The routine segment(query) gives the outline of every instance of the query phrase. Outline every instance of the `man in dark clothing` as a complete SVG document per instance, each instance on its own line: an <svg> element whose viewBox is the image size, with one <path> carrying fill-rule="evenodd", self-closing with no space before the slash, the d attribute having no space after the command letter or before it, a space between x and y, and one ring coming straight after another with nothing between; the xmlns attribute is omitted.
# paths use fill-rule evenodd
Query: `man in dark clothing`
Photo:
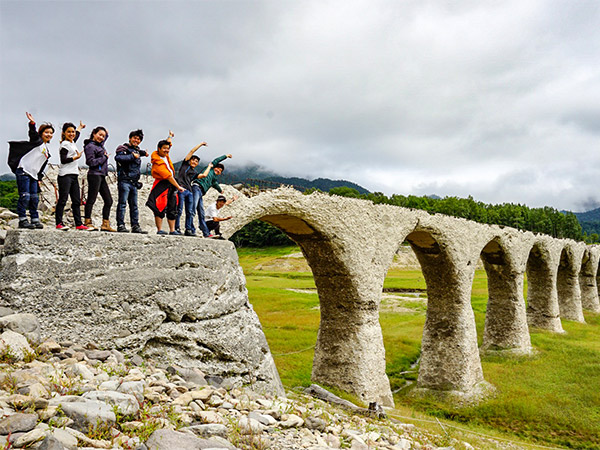
<svg viewBox="0 0 600 450"><path fill-rule="evenodd" d="M115 160L117 164L118 184L117 226L117 232L129 232L125 225L125 213L126 205L129 204L131 225L133 233L147 234L141 228L139 221L139 213L137 203L138 189L142 186L139 181L141 173L141 158L149 156L148 152L139 148L144 136L142 130L138 129L129 133L129 142L119 146L116 150Z"/></svg>
<svg viewBox="0 0 600 450"><path fill-rule="evenodd" d="M200 158L194 154L200 147L208 145L203 142L190 150L182 162L177 175L176 180L181 186L185 188L185 191L179 193L178 211L175 226L176 231L181 235L180 222L184 207L186 212L185 227L185 236L195 236L195 228L193 222L194 213L192 187L192 182L198 175L195 169L199 165Z"/></svg>

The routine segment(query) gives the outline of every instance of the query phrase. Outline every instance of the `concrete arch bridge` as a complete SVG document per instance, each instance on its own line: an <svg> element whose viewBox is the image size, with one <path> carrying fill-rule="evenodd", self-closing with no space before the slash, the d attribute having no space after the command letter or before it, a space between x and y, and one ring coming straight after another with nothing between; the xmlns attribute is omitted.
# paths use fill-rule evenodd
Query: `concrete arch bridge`
<svg viewBox="0 0 600 450"><path fill-rule="evenodd" d="M312 370L312 380L335 386L357 395L365 401L378 401L386 405L393 405L389 381L385 373L385 353L379 319L379 309L384 279L400 245L407 240L417 255L427 286L428 301L417 387L425 389L448 391L467 396L475 394L484 383L473 310L471 304L471 292L476 264L481 257L488 277L489 294L482 351L507 351L524 354L532 352L529 326L562 333L561 319L584 322L583 309L600 312L597 282L600 247L504 227L485 225L466 220L388 205L375 205L367 201L318 193L304 195L290 188L281 188L235 202L228 208L233 219L223 223L224 236L230 236L252 220L259 219L279 227L298 244L312 270L320 301L321 317ZM523 295L524 274L528 278L527 305Z"/></svg>

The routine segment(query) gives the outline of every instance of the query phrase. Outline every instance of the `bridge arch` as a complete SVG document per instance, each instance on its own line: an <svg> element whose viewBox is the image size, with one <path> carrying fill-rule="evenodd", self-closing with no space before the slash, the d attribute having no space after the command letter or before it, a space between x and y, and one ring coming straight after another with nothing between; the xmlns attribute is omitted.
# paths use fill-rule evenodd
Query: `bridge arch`
<svg viewBox="0 0 600 450"><path fill-rule="evenodd" d="M559 333L563 333L558 303L557 282L558 257L560 249L552 242L551 238L542 237L537 239L529 252L526 265L527 281L527 317L529 326Z"/></svg>
<svg viewBox="0 0 600 450"><path fill-rule="evenodd" d="M442 223L434 225L430 220L421 220L414 229L407 234L401 242L406 241L410 244L420 264L427 288L427 308L421 348L421 354L417 384L418 388L439 391L452 391L468 395L484 382L482 369L477 344L477 335L474 315L471 305L471 290L475 265L465 257L452 233L454 227L448 226L444 218L437 217Z"/></svg>
<svg viewBox="0 0 600 450"><path fill-rule="evenodd" d="M584 248L568 243L562 248L559 261L557 275L557 288L560 317L567 320L571 320L584 323L585 321L582 308L581 293L579 276L583 258Z"/></svg>
<svg viewBox="0 0 600 450"><path fill-rule="evenodd" d="M584 250L579 278L581 292L582 308L593 312L600 312L600 301L598 293L597 276L598 276L600 257L599 259L598 247L591 247Z"/></svg>
<svg viewBox="0 0 600 450"><path fill-rule="evenodd" d="M512 353L523 354L530 354L532 350L527 320L526 307L523 292L525 265L522 261L523 252L511 247L511 234L495 235L483 248L480 254L488 278L488 297L482 347L482 352L508 351Z"/></svg>
<svg viewBox="0 0 600 450"><path fill-rule="evenodd" d="M386 233L386 225L379 220L373 221L368 215L340 220L348 214L347 203L359 202L357 206L363 204L361 200L331 197L327 194L304 196L290 189L282 189L259 195L261 202L251 199L233 213L234 217L222 231L227 238L253 220L262 220L279 228L298 244L312 271L320 302L320 322L313 362L312 381L331 385L355 394L365 402L377 401L385 405L392 406L393 402L389 381L385 372L385 352L379 318L379 304L387 267L384 261L392 261L394 251L385 238L390 233ZM380 228L381 241L365 241L364 226ZM315 207L315 201L327 202L325 208ZM402 224L398 224L393 230L403 230Z"/></svg>

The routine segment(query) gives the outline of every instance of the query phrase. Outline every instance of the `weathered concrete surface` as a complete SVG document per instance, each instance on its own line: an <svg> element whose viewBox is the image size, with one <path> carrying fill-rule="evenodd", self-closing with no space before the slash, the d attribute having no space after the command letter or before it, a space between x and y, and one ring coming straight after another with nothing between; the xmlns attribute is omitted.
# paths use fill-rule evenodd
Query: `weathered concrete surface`
<svg viewBox="0 0 600 450"><path fill-rule="evenodd" d="M229 242L168 236L48 231L13 231L8 232L1 263L0 288L0 303L17 311L33 313L40 319L43 336L119 349L131 355L141 353L167 363L187 367L197 367L210 374L229 378L235 383L252 383L259 388L281 394L283 390L259 321L248 300L244 277L233 244Z"/></svg>
<svg viewBox="0 0 600 450"><path fill-rule="evenodd" d="M481 350L485 352L498 351L506 351L519 354L530 354L532 350L527 321L526 308L523 293L524 276L528 254L526 245L523 250L523 237L514 232L507 231L503 236L489 242L483 249L481 255L488 278L488 286L489 296L487 306L483 342Z"/></svg>
<svg viewBox="0 0 600 450"><path fill-rule="evenodd" d="M583 255L581 270L579 276L579 282L581 290L582 309L594 312L600 312L600 301L598 293L597 278L598 265L599 254L596 248L586 248Z"/></svg>
<svg viewBox="0 0 600 450"><path fill-rule="evenodd" d="M299 245L313 273L320 300L321 319L315 350L312 379L354 393L366 402L377 401L385 405L394 404L385 370L385 352L378 316L384 278L400 245L408 241L416 254L427 284L428 305L423 337L418 383L419 388L478 396L484 383L470 293L476 266L481 258L489 279L489 297L482 351L506 351L523 354L531 352L529 326L562 333L561 319L583 320L582 306L595 311L598 292L593 291L594 278L598 273L598 247L497 226L489 226L442 215L317 193L307 196L285 187L250 198L241 197L223 212L234 217L221 225L226 237L256 218L281 228ZM212 364L243 377L256 370L266 379L276 378L273 364L266 346L257 320L246 300L230 295L239 284L233 278L242 276L237 260L219 273L213 263L222 257L204 244L178 252L161 242L190 242L180 239L159 241L155 236L137 238L133 247L145 249L141 252L125 248L117 237L108 237L96 246L92 241L88 257L74 257L68 247L58 255L51 242L43 242L38 254L32 251L21 255L13 251L13 265L37 268L51 280L49 292L56 298L60 288L66 292L64 300L81 314L97 317L106 331L113 318L127 317L131 321L110 336L124 350L141 351L153 356L166 354L170 360L185 363L201 360L204 368L213 369ZM259 345L246 355L253 369L244 369L239 363L239 343L258 338ZM235 327L240 316L253 318L241 332L224 339L216 330ZM177 278L155 270L147 258L156 258L155 243L164 254L165 267ZM26 288L11 286L20 296L6 297L5 304L18 307ZM46 269L42 261L58 262L60 271ZM105 289L106 278L120 282L119 288ZM52 307L34 284L41 305ZM527 306L522 292L526 272L528 285ZM132 291L146 302L131 302ZM93 295L82 295L83 285L92 289ZM92 334L96 321L88 320ZM103 255L117 263L102 262ZM218 309L210 299L219 297ZM221 276L224 288L214 281ZM207 277L212 270L216 278Z"/></svg>
<svg viewBox="0 0 600 450"><path fill-rule="evenodd" d="M579 275L581 267L582 259L585 248L584 246L567 244L562 250L557 275L557 286L559 307L561 318L581 322L585 322L582 309L581 292L579 282Z"/></svg>
<svg viewBox="0 0 600 450"><path fill-rule="evenodd" d="M364 400L391 403L389 384L385 375L385 356L378 319L378 310L384 278L397 250L407 240L415 252L427 283L428 308L424 330L418 384L421 388L468 393L478 393L483 380L473 312L470 301L474 270L481 256L489 279L489 298L482 350L527 354L531 352L529 325L562 333L557 292L558 268L562 249L569 247L581 257L586 245L498 226L489 226L450 217L386 205L373 205L360 200L315 193L308 197L288 188L281 188L232 204L227 211L235 218L223 224L224 235L229 236L252 220L258 219L271 223L283 230L300 246L315 277L321 305L321 320L313 364L313 380L333 385L356 394ZM567 284L573 289L561 291L563 303L581 304L581 296L571 274ZM528 279L528 298L527 309L523 293L525 271ZM591 262L590 273L598 273L598 257ZM578 275L578 266L575 262L570 271ZM596 247L589 247L591 252L597 252Z"/></svg>

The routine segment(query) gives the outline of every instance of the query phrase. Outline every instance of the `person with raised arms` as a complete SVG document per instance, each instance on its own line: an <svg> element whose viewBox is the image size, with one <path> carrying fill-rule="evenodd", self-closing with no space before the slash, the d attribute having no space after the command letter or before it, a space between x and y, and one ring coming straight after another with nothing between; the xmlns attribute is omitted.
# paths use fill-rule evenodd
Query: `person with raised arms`
<svg viewBox="0 0 600 450"><path fill-rule="evenodd" d="M39 198L39 183L42 178L50 156L48 145L53 136L54 128L51 123L43 123L36 131L36 123L32 115L26 111L26 116L29 121L29 141L9 141L8 165L16 177L18 192L17 212L19 217L18 228L33 229L43 229L38 212ZM27 218L28 210L31 222Z"/></svg>
<svg viewBox="0 0 600 450"><path fill-rule="evenodd" d="M80 135L80 131L86 126L81 121L77 129L74 124L68 122L63 124L61 136L60 149L60 162L59 171L57 179L59 195L55 211L55 217L56 229L61 230L67 230L70 228L64 225L63 220L64 211L68 198L71 197L71 208L76 230L88 230L87 226L83 225L81 217L81 207L80 188L78 180L79 176L79 172L78 161L84 153L76 147L76 142Z"/></svg>
<svg viewBox="0 0 600 450"><path fill-rule="evenodd" d="M111 232L117 231L110 226L110 213L113 201L106 179L108 172L108 164L109 154L105 148L104 145L108 138L108 133L105 127L99 126L92 130L90 137L84 141L84 150L86 159L86 163L89 167L87 176L88 186L88 193L85 208L85 224L91 231L96 230L92 223L91 217L93 208L99 192L104 202L102 212L103 221L100 230Z"/></svg>
<svg viewBox="0 0 600 450"><path fill-rule="evenodd" d="M167 233L162 228L163 220L166 214L171 236L181 233L175 233L175 223L177 215L177 193L186 190L175 180L175 171L169 155L171 149L173 133L169 130L169 137L165 140L158 141L157 150L152 153L151 158L152 167L151 174L155 180L146 204L153 211L155 218L155 223L158 235L166 235Z"/></svg>
<svg viewBox="0 0 600 450"><path fill-rule="evenodd" d="M199 227L204 237L211 237L205 221L205 213L203 203L203 197L211 187L216 189L220 193L224 192L218 182L217 177L222 174L224 167L220 162L228 158L232 158L232 154L227 154L219 157L215 158L205 170L206 174L204 177L198 176L193 182L193 191L194 207L198 214L199 218Z"/></svg>
<svg viewBox="0 0 600 450"><path fill-rule="evenodd" d="M201 160L195 153L200 147L208 145L204 141L190 150L182 162L176 178L178 183L186 190L178 193L178 208L175 229L176 233L181 234L180 225L181 218L185 205L185 236L196 236L194 224L193 225L195 213L192 188L192 183L198 176L195 170ZM208 172L203 175L205 177Z"/></svg>

